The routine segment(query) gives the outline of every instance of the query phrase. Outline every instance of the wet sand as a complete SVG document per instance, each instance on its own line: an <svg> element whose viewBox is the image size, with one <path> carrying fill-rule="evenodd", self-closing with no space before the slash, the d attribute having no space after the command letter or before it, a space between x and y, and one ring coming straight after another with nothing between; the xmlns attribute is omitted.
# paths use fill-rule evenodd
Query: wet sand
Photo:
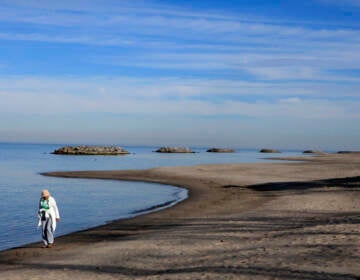
<svg viewBox="0 0 360 280"><path fill-rule="evenodd" d="M344 154L300 158L292 158L293 162L241 164L201 165L189 167L165 167L147 170L129 171L102 171L56 172L46 175L66 177L146 181L186 187L189 191L189 198L171 208L132 219L116 221L99 227L57 238L55 247L51 249L40 249L40 243L0 252L0 279L315 279L359 279L360 271L360 154Z"/></svg>

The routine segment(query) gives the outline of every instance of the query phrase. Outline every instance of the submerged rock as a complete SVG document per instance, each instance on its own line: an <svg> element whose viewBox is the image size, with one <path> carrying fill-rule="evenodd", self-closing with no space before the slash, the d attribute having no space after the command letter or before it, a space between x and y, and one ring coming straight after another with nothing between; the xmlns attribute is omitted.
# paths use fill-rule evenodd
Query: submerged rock
<svg viewBox="0 0 360 280"><path fill-rule="evenodd" d="M234 153L235 151L234 149L224 148L210 148L212 149L208 149L207 152L218 153Z"/></svg>
<svg viewBox="0 0 360 280"><path fill-rule="evenodd" d="M154 152L163 153L195 153L192 150L186 147L162 147L157 150Z"/></svg>
<svg viewBox="0 0 360 280"><path fill-rule="evenodd" d="M65 146L54 151L53 154L68 155L124 155L129 154L129 152L120 147L112 146Z"/></svg>
<svg viewBox="0 0 360 280"><path fill-rule="evenodd" d="M261 148L260 153L281 153L280 150L274 149L262 149Z"/></svg>

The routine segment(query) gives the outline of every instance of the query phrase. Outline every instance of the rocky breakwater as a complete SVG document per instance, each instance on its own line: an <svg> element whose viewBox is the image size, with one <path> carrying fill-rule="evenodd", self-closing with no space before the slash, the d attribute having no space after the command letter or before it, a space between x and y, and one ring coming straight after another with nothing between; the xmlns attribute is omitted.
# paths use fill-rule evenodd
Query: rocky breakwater
<svg viewBox="0 0 360 280"><path fill-rule="evenodd" d="M336 153L341 154L360 154L360 151L339 151Z"/></svg>
<svg viewBox="0 0 360 280"><path fill-rule="evenodd" d="M327 154L322 151L318 150L306 150L302 152L304 153L302 154L309 154L322 155Z"/></svg>
<svg viewBox="0 0 360 280"><path fill-rule="evenodd" d="M260 153L281 153L280 150L274 149L262 149L261 148Z"/></svg>
<svg viewBox="0 0 360 280"><path fill-rule="evenodd" d="M154 152L161 153L195 153L192 150L186 147L162 147L158 149Z"/></svg>
<svg viewBox="0 0 360 280"><path fill-rule="evenodd" d="M64 155L124 155L129 154L129 152L120 147L112 146L65 146L54 151L53 154Z"/></svg>
<svg viewBox="0 0 360 280"><path fill-rule="evenodd" d="M234 153L235 151L234 149L224 148L211 148L207 150L207 152L216 153Z"/></svg>

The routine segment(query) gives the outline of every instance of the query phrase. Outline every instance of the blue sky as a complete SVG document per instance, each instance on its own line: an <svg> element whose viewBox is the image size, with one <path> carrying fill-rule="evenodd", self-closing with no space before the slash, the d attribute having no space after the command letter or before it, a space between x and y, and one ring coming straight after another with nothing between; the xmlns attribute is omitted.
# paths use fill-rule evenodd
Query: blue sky
<svg viewBox="0 0 360 280"><path fill-rule="evenodd" d="M360 149L360 0L257 1L239 1L62 1L0 0L0 141L74 143L102 143L107 144L217 146L340 149Z"/></svg>

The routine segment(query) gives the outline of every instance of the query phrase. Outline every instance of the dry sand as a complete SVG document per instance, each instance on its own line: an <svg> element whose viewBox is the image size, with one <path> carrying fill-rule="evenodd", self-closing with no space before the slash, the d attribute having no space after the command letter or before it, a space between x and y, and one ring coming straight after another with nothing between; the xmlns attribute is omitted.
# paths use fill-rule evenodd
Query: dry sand
<svg viewBox="0 0 360 280"><path fill-rule="evenodd" d="M132 219L119 221L103 226L57 238L55 248L42 250L39 243L15 249L0 252L0 279L193 279L360 279L360 155L345 155L330 155L307 158L301 161L274 163L207 165L188 167L170 167L139 171L56 172L48 175L55 176L147 181L182 186L189 189L190 198L171 208Z"/></svg>

